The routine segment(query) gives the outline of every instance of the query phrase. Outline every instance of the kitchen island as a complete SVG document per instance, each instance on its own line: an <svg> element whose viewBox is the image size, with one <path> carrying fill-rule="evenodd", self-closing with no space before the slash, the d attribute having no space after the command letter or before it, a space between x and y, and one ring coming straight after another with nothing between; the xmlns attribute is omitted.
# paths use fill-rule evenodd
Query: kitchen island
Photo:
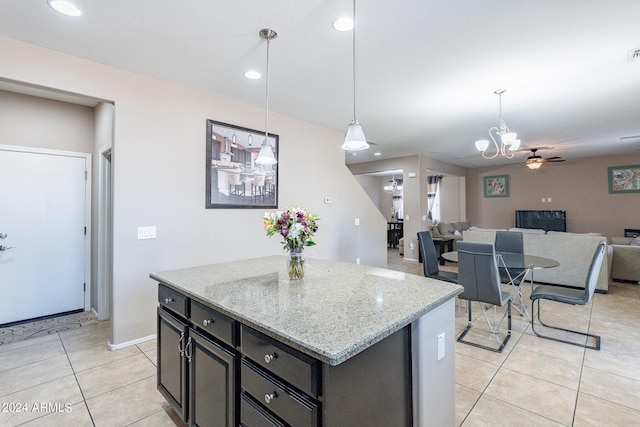
<svg viewBox="0 0 640 427"><path fill-rule="evenodd" d="M150 276L159 282L158 335L158 388L185 421L192 425L265 426L418 426L454 424L454 297L463 291L460 286L422 277L374 267L314 259L308 261L304 280L289 281L283 255L154 273Z"/></svg>

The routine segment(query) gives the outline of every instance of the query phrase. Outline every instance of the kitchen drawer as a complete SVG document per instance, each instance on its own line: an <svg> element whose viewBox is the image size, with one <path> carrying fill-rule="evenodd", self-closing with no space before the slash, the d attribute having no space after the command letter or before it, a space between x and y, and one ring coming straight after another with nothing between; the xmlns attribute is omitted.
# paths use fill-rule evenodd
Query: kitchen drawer
<svg viewBox="0 0 640 427"><path fill-rule="evenodd" d="M166 308L180 315L185 318L188 317L187 306L187 302L188 298L184 295L166 286L159 284L158 287L158 300L161 305Z"/></svg>
<svg viewBox="0 0 640 427"><path fill-rule="evenodd" d="M241 330L241 343L242 353L259 365L313 397L318 397L319 391L318 383L319 367L319 362L308 356L303 354L252 329L242 325Z"/></svg>
<svg viewBox="0 0 640 427"><path fill-rule="evenodd" d="M242 389L252 396L256 400L260 401L262 405L290 425L298 427L317 427L319 418L319 404L303 394L293 389L246 359L242 359L241 382Z"/></svg>
<svg viewBox="0 0 640 427"><path fill-rule="evenodd" d="M241 427L287 427L287 425L280 421L272 414L263 408L249 395L243 392L241 395Z"/></svg>
<svg viewBox="0 0 640 427"><path fill-rule="evenodd" d="M208 333L235 348L237 344L235 329L237 323L232 319L198 302L191 300L190 307L190 319L192 323L200 329Z"/></svg>

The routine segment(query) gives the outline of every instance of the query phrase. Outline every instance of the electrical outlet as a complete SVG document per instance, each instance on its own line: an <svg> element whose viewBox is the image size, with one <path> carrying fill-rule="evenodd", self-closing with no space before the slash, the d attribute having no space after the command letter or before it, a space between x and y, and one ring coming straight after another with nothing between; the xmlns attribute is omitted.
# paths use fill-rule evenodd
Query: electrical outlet
<svg viewBox="0 0 640 427"><path fill-rule="evenodd" d="M437 360L439 361L443 359L445 355L445 334L444 332L440 334L439 334L437 338L437 352L438 350Z"/></svg>
<svg viewBox="0 0 640 427"><path fill-rule="evenodd" d="M355 218L354 220L354 224L355 226L359 226L360 224L360 220L359 218Z"/></svg>

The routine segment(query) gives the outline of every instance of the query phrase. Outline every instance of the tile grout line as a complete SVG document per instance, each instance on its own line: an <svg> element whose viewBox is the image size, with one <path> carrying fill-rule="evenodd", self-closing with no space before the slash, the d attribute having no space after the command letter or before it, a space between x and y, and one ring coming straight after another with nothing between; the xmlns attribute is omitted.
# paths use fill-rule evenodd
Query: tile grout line
<svg viewBox="0 0 640 427"><path fill-rule="evenodd" d="M65 345L59 332L58 335L64 350L68 361L71 368L77 385L83 399L83 402L92 423L95 427L95 422L92 415L87 403L87 400L78 379L76 371L71 361Z"/></svg>

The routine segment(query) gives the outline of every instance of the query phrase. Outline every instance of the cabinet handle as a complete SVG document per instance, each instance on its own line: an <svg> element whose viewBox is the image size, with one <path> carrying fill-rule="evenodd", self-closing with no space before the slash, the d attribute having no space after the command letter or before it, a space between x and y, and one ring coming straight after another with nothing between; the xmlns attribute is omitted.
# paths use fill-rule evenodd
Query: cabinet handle
<svg viewBox="0 0 640 427"><path fill-rule="evenodd" d="M191 363L192 359L192 341L191 337L189 337L185 347L185 354L187 358L187 362L190 363Z"/></svg>
<svg viewBox="0 0 640 427"><path fill-rule="evenodd" d="M165 301L164 299L165 304L170 304L170 303L175 301L174 298L170 297L169 298L165 298Z"/></svg>
<svg viewBox="0 0 640 427"><path fill-rule="evenodd" d="M204 319L203 321L203 325L206 326L207 326L215 322L215 319Z"/></svg>
<svg viewBox="0 0 640 427"><path fill-rule="evenodd" d="M180 357L183 357L184 355L184 348L182 345L184 338L184 332L181 332L180 337L178 341L178 349L180 353Z"/></svg>
<svg viewBox="0 0 640 427"><path fill-rule="evenodd" d="M264 357L265 362L268 364L273 360L278 358L278 354L275 352L271 354L266 354Z"/></svg>
<svg viewBox="0 0 640 427"><path fill-rule="evenodd" d="M265 402L268 404L273 400L277 398L278 396L278 395L277 391L274 391L270 394L266 394L264 397Z"/></svg>

